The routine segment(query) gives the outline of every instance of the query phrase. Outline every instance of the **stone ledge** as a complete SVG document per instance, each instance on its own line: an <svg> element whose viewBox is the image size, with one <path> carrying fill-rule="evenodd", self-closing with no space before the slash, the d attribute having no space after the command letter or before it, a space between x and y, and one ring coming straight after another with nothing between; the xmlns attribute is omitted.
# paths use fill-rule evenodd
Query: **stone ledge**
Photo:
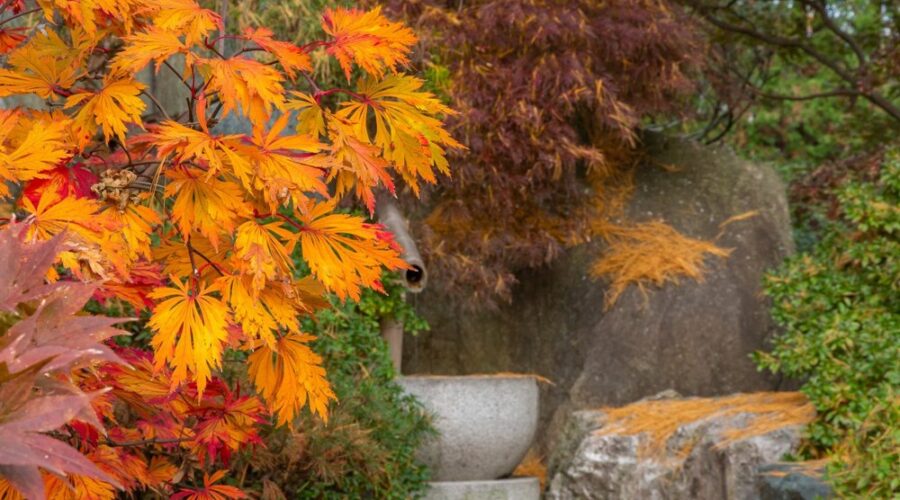
<svg viewBox="0 0 900 500"><path fill-rule="evenodd" d="M526 478L517 478L496 480L474 481L453 481L433 482L429 483L429 489L423 500L540 500L540 484L538 478L534 477Z"/></svg>

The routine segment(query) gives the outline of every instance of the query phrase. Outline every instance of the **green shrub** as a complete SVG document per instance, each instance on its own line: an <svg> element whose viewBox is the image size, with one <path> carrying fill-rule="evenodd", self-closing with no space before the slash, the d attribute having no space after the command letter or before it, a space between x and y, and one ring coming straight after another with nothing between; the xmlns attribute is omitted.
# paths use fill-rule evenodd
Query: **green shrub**
<svg viewBox="0 0 900 500"><path fill-rule="evenodd" d="M832 458L829 475L838 493L845 496L866 495L885 499L900 494L900 462L898 440L900 417L897 407L900 390L900 149L885 153L879 180L873 183L853 182L839 190L841 216L824 227L823 237L810 251L793 257L779 270L767 278L766 290L773 300L775 319L785 327L785 333L776 339L772 353L756 355L759 366L803 381L802 390L817 407L817 420L810 425L804 450L806 457L828 456Z"/></svg>

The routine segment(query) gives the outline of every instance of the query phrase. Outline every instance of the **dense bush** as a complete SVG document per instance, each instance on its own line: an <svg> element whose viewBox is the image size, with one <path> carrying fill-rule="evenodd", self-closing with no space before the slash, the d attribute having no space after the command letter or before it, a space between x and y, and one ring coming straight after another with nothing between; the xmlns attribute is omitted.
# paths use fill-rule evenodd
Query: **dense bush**
<svg viewBox="0 0 900 500"><path fill-rule="evenodd" d="M832 457L831 476L838 491L843 494L863 494L884 498L900 494L900 414L896 411L900 385L900 221L900 149L885 153L877 181L871 183L853 182L839 190L840 216L823 228L823 237L811 251L795 256L767 280L767 292L774 299L774 316L785 328L785 333L776 339L773 352L756 357L760 366L804 381L803 390L817 407L818 418L809 428L805 451L809 457L828 456Z"/></svg>
<svg viewBox="0 0 900 500"><path fill-rule="evenodd" d="M586 240L594 214L591 207L613 176L632 164L637 129L645 118L682 111L682 99L692 87L688 76L700 59L701 46L684 11L668 0L559 1L537 0L386 0L386 12L403 16L423 39L415 62L440 85L458 115L448 118L448 128L468 149L451 152L455 172L428 192L432 204L419 228L432 272L445 289L482 306L510 298L516 271L545 264L558 256L566 245Z"/></svg>
<svg viewBox="0 0 900 500"><path fill-rule="evenodd" d="M359 302L334 303L334 308L321 310L315 320L306 321L303 329L318 336L313 349L323 357L328 376L338 398L326 423L307 414L302 416L294 430L278 429L265 438L267 447L246 457L250 482L266 483L269 491L276 487L288 498L411 498L422 489L428 476L426 468L414 462L414 453L421 440L433 432L427 417L413 398L404 394L393 380L395 374L379 329L379 318L391 316L403 321L407 332L413 333L427 326L403 300L401 289L389 285L387 296L367 291ZM245 464L236 464L234 468L239 469Z"/></svg>

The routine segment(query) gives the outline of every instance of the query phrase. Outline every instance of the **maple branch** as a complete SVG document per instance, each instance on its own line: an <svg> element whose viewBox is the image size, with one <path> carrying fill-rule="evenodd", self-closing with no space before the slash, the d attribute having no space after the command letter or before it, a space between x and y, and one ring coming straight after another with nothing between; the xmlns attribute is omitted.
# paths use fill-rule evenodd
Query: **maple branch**
<svg viewBox="0 0 900 500"><path fill-rule="evenodd" d="M190 242L190 237L186 242L186 246L188 250L193 270L198 275L200 274L200 270L195 266L193 258L193 254L195 254L204 260L210 266L216 271L217 271L220 276L224 276L225 274L218 265L214 262L208 257L201 252L197 250L192 246Z"/></svg>
<svg viewBox="0 0 900 500"><path fill-rule="evenodd" d="M313 41L299 47L301 51L307 52L307 53L314 49L319 47L332 45L334 43L331 41L319 40L317 41Z"/></svg>
<svg viewBox="0 0 900 500"><path fill-rule="evenodd" d="M27 11L24 11L0 22L0 26L5 24L18 18L35 13L42 10L41 6Z"/></svg>
<svg viewBox="0 0 900 500"><path fill-rule="evenodd" d="M182 82L188 90L193 90L191 86L183 77L168 61L164 60L163 63L178 79L178 80Z"/></svg>
<svg viewBox="0 0 900 500"><path fill-rule="evenodd" d="M109 439L105 439L102 444L113 447L130 447L157 444L175 444L192 440L189 438L174 438L170 439L154 439L119 442L113 441Z"/></svg>
<svg viewBox="0 0 900 500"><path fill-rule="evenodd" d="M276 214L277 216L281 218L300 231L304 232L309 230L309 228L307 228L301 225L289 217L283 214L278 213L280 214Z"/></svg>
<svg viewBox="0 0 900 500"><path fill-rule="evenodd" d="M321 90L315 81L307 72L303 71L299 72L302 74L309 84L314 94L317 93L321 92Z"/></svg>
<svg viewBox="0 0 900 500"><path fill-rule="evenodd" d="M188 237L185 242L186 247L187 249L192 271L192 279L195 280L195 284L196 286L196 281L199 275L199 270L195 262L194 255L195 251L190 242L190 237Z"/></svg>
<svg viewBox="0 0 900 500"><path fill-rule="evenodd" d="M162 113L167 120L171 121L171 117L170 117L156 97L151 93L143 89L140 94L144 95L150 99L161 113Z"/></svg>

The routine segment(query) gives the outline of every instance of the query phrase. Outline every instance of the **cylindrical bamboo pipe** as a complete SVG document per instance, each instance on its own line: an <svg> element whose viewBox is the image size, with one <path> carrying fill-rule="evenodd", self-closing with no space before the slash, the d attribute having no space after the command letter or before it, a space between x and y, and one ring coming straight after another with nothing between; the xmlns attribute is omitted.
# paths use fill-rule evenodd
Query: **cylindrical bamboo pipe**
<svg viewBox="0 0 900 500"><path fill-rule="evenodd" d="M407 220L403 216L393 197L386 194L379 193L376 200L376 210L378 214L378 219L394 236L395 240L402 249L401 257L410 267L404 274L405 287L412 293L418 293L425 289L427 282L427 272L424 262L410 233Z"/></svg>

